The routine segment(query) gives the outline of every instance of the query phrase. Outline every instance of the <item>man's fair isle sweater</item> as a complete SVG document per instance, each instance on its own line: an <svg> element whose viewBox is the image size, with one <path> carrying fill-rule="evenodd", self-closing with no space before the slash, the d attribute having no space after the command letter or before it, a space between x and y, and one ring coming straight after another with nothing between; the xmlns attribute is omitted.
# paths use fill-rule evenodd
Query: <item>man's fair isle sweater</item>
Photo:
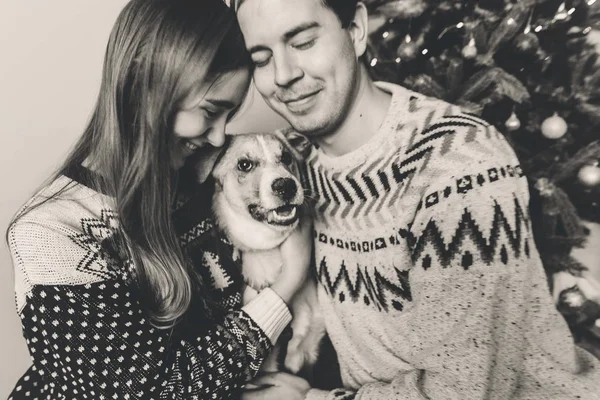
<svg viewBox="0 0 600 400"><path fill-rule="evenodd" d="M288 308L274 292L267 289L245 307L241 307L241 274L231 255L231 247L214 235L210 215L211 187L206 187L177 206L173 216L181 243L205 283L212 286L213 299L231 312L209 322L191 308L187 318L174 329L156 329L150 324L137 294L132 263L110 198L83 185L90 171L77 169L70 177L62 176L33 198L32 202L40 202L67 187L57 198L47 201L18 220L9 230L9 243L15 269L16 302L33 365L15 386L10 399L223 399L237 396L243 384L255 375L274 342L291 318Z"/></svg>
<svg viewBox="0 0 600 400"><path fill-rule="evenodd" d="M320 300L328 332L338 354L344 388L328 392L311 389L307 399L429 399L433 400L518 399L600 399L600 369L597 360L575 346L562 316L555 310L528 220L528 186L515 155L503 136L482 120L439 100L428 98L395 85L377 83L380 88L393 94L389 111L377 134L355 152L332 158L314 148L303 171L315 201L315 251Z"/></svg>

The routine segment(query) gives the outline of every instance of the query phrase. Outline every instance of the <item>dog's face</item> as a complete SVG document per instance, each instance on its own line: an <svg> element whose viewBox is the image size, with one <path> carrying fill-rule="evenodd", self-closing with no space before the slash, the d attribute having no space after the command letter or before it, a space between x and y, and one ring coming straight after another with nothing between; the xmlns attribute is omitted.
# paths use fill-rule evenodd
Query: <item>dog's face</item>
<svg viewBox="0 0 600 400"><path fill-rule="evenodd" d="M232 136L229 144L225 152L215 166L212 174L216 181L216 191L221 193L222 199L228 203L228 207L237 214L246 215L254 220L267 225L274 229L282 231L290 231L295 228L299 220L300 208L304 201L304 195L302 186L298 178L298 167L297 162L291 150L278 138L270 134L243 134Z"/></svg>

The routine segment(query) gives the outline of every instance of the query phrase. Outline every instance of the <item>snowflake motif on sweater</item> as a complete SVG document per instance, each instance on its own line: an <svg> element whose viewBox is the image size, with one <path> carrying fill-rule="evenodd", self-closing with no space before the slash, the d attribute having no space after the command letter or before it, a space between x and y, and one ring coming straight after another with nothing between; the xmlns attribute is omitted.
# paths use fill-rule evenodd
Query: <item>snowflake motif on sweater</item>
<svg viewBox="0 0 600 400"><path fill-rule="evenodd" d="M133 273L134 267L130 256L127 252L126 244L122 233L119 227L116 213L109 210L102 210L99 218L85 218L81 219L81 232L70 236L74 243L78 245L87 252L84 258L82 258L77 268L88 273L97 275L103 279L115 279L120 273L123 280Z"/></svg>

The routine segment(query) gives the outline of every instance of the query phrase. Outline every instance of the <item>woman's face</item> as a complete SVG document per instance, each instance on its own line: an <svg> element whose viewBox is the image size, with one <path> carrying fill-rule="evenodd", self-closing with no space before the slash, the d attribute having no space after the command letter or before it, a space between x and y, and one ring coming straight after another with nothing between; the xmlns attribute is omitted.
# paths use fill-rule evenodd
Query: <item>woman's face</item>
<svg viewBox="0 0 600 400"><path fill-rule="evenodd" d="M173 167L179 170L184 164L186 159L193 154L200 148L209 145L215 147L221 147L225 141L225 126L233 110L240 106L250 82L249 70L241 69L221 75L208 91L198 90L185 99L181 107L176 113L174 121L172 153Z"/></svg>

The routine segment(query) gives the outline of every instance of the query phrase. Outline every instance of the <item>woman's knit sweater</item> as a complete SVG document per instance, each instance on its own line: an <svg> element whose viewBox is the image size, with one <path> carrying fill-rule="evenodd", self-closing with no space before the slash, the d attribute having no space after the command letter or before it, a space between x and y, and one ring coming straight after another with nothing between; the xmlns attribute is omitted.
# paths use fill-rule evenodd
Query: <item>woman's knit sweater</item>
<svg viewBox="0 0 600 400"><path fill-rule="evenodd" d="M390 110L378 132L361 148L340 157L331 157L314 148L303 173L315 200L315 249L320 301L329 335L338 354L344 388L329 392L311 390L307 399L431 400L522 399L600 399L600 371L598 361L574 344L567 325L554 306L531 231L528 213L529 195L527 181L509 144L491 125L453 106L388 83L378 85L392 95Z"/></svg>
<svg viewBox="0 0 600 400"><path fill-rule="evenodd" d="M61 176L35 196L29 204L38 203L67 187L58 197L47 201L23 216L11 227L8 238L14 266L16 302L33 365L17 384L10 398L69 399L216 399L235 397L242 385L256 374L264 358L291 317L283 301L269 288L242 309L240 292L242 281L239 269L232 258L232 248L215 235L210 217L210 187L205 187L175 209L173 216L182 246L217 302L230 312L210 322L192 308L176 329L157 329L151 325L137 294L133 265L109 197L94 191L84 185L86 170L81 169L69 177Z"/></svg>

